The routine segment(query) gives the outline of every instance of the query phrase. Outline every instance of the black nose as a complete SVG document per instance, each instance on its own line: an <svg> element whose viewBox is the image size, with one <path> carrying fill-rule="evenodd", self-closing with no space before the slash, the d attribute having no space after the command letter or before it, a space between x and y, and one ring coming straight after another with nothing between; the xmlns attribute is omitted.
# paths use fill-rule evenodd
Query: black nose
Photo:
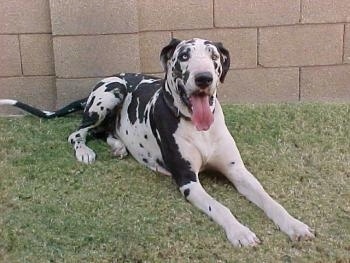
<svg viewBox="0 0 350 263"><path fill-rule="evenodd" d="M203 88L207 88L213 81L213 77L211 73L209 72L202 72L195 75L195 83L198 87Z"/></svg>

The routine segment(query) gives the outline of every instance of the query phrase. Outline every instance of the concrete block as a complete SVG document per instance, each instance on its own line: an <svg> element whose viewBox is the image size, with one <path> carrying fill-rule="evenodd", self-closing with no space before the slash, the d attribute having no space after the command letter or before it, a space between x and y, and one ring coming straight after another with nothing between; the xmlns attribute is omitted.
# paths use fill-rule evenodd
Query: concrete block
<svg viewBox="0 0 350 263"><path fill-rule="evenodd" d="M344 44L344 63L350 63L350 24L347 24L345 27Z"/></svg>
<svg viewBox="0 0 350 263"><path fill-rule="evenodd" d="M324 0L320 1L310 0L302 0L302 23L325 23L346 22L350 22L350 1L346 0Z"/></svg>
<svg viewBox="0 0 350 263"><path fill-rule="evenodd" d="M336 66L331 66L309 67L301 69L301 81L300 85L301 89L301 101L315 101L338 102L350 102L350 65L338 65Z"/></svg>
<svg viewBox="0 0 350 263"><path fill-rule="evenodd" d="M163 0L159 1L153 0L143 0L139 2L139 30L144 31L164 30L183 29L210 28L213 27L213 7L212 0L184 0L172 1Z"/></svg>
<svg viewBox="0 0 350 263"><path fill-rule="evenodd" d="M267 69L261 68L253 69L230 70L227 75L225 82L219 89L219 98L222 103L265 103L288 102L296 102L299 98L299 72L297 68L271 68Z"/></svg>
<svg viewBox="0 0 350 263"><path fill-rule="evenodd" d="M0 51L1 49L0 56L0 76L18 76L22 74L21 67L21 62L18 36L16 35L0 35Z"/></svg>
<svg viewBox="0 0 350 263"><path fill-rule="evenodd" d="M24 75L55 75L54 67L53 52L52 42L52 38L51 34L29 34L27 35L21 35L20 37L21 49L23 72Z"/></svg>
<svg viewBox="0 0 350 263"><path fill-rule="evenodd" d="M214 2L214 7L215 27L251 27L264 26L281 25L298 23L300 16L300 5L298 0L285 0L281 1L271 0L218 0Z"/></svg>
<svg viewBox="0 0 350 263"><path fill-rule="evenodd" d="M53 33L53 35L71 35L94 34L128 33L138 32L138 27L137 0L107 0L103 1L99 0L91 0L87 1L83 0L50 0Z"/></svg>
<svg viewBox="0 0 350 263"><path fill-rule="evenodd" d="M322 65L342 63L343 43L343 25L339 24L325 24L321 25L310 25L298 26L276 27L260 28L259 51L259 61L260 65L268 67L291 66L316 65Z"/></svg>
<svg viewBox="0 0 350 263"><path fill-rule="evenodd" d="M6 1L4 0L0 2L0 33L16 33L51 33L51 28L50 15L49 2L46 0L14 0Z"/></svg>
<svg viewBox="0 0 350 263"><path fill-rule="evenodd" d="M139 44L138 35L136 34L122 34L120 35L109 35L87 36L76 36L54 37L53 42L55 58L55 63L56 75L60 78L96 77L100 77L112 75L121 72L136 72L140 70Z"/></svg>

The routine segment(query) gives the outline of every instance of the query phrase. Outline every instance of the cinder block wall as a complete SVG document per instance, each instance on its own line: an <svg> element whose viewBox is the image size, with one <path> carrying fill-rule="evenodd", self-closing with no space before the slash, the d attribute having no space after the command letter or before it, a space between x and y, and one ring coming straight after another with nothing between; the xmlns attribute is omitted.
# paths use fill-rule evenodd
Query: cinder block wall
<svg viewBox="0 0 350 263"><path fill-rule="evenodd" d="M120 72L140 72L158 74L162 72L159 61L159 51L172 37L181 38L200 37L222 42L231 51L232 65L225 83L219 93L222 101L229 103L249 103L315 101L327 101L350 102L350 0L282 0L179 0L175 1L163 0L88 0L12 0L0 2L0 98L16 98L42 108L53 109L73 100L87 95L96 81L103 77ZM0 113L18 113L7 108L0 108Z"/></svg>
<svg viewBox="0 0 350 263"><path fill-rule="evenodd" d="M37 106L51 109L55 107L56 99L55 77L50 16L50 8L49 1L45 0L12 0L10 1L0 1L0 98L16 98ZM0 113L5 114L9 113L16 114L21 112L9 107L0 107Z"/></svg>

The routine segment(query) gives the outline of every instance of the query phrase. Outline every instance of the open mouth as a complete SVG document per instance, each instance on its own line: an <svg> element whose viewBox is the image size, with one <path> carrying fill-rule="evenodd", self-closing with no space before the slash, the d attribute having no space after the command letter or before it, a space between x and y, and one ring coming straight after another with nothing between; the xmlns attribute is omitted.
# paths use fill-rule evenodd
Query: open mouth
<svg viewBox="0 0 350 263"><path fill-rule="evenodd" d="M200 90L193 93L188 97L182 85L179 85L180 96L185 105L187 106L191 114L191 119L193 123L198 131L205 131L209 129L214 120L214 117L210 107L213 104L214 96L203 90Z"/></svg>

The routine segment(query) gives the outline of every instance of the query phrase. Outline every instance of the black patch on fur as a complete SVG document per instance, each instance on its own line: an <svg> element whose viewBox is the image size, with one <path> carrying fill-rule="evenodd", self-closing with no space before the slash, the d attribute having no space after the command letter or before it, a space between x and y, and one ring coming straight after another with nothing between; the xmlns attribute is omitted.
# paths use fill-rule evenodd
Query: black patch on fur
<svg viewBox="0 0 350 263"><path fill-rule="evenodd" d="M177 129L180 120L172 113L171 109L167 106L163 96L164 89L162 89L158 98L154 106L153 114L150 114L150 123L152 132L157 141L158 145L160 148L164 162L166 165L167 170L169 170L178 186L180 187L191 182L197 182L196 175L191 169L191 166L189 162L183 158L178 146L173 135ZM166 121L158 121L160 120L168 120ZM159 133L160 139L158 136Z"/></svg>
<svg viewBox="0 0 350 263"><path fill-rule="evenodd" d="M100 87L105 84L105 83L101 81L102 82L97 83L93 89L93 91L95 91Z"/></svg>
<svg viewBox="0 0 350 263"><path fill-rule="evenodd" d="M142 162L148 163L148 160L145 158L141 159L144 161Z"/></svg>
<svg viewBox="0 0 350 263"><path fill-rule="evenodd" d="M117 128L119 131L121 124L121 120L120 115L117 115L116 118Z"/></svg>
<svg viewBox="0 0 350 263"><path fill-rule="evenodd" d="M146 123L147 122L149 113L147 109L144 113L144 123Z"/></svg>
<svg viewBox="0 0 350 263"><path fill-rule="evenodd" d="M106 92L110 92L114 90L118 90L122 91L126 89L124 85L118 82L112 82L106 85L105 93Z"/></svg>
<svg viewBox="0 0 350 263"><path fill-rule="evenodd" d="M218 63L214 61L214 66L215 70L217 70L219 65L218 64Z"/></svg>
<svg viewBox="0 0 350 263"><path fill-rule="evenodd" d="M185 44L194 44L195 42L195 40L193 39L191 39L187 41L186 40Z"/></svg>
<svg viewBox="0 0 350 263"><path fill-rule="evenodd" d="M147 141L148 137L147 134L146 136L145 134L144 137Z"/></svg>
<svg viewBox="0 0 350 263"><path fill-rule="evenodd" d="M138 103L137 101L137 97L135 96L133 96L131 101L128 107L127 113L128 111L128 117L131 123L131 124L135 124L136 120L137 120L136 111Z"/></svg>
<svg viewBox="0 0 350 263"><path fill-rule="evenodd" d="M214 102L214 98L215 100L214 96L210 96L209 101L209 105L212 106Z"/></svg>
<svg viewBox="0 0 350 263"><path fill-rule="evenodd" d="M124 77L117 75L117 77L121 77L122 78L126 81L127 85L127 89L126 92L130 93L135 91L141 81L144 80L154 79L159 81L160 82L163 80L157 77L140 74L128 73L126 73Z"/></svg>
<svg viewBox="0 0 350 263"><path fill-rule="evenodd" d="M178 54L178 58L181 54L185 53L189 55L191 48L190 49L189 45L182 45L179 49Z"/></svg>
<svg viewBox="0 0 350 263"><path fill-rule="evenodd" d="M186 91L184 86L179 84L178 87L179 94L182 101L189 109L190 107L190 102L187 96Z"/></svg>
<svg viewBox="0 0 350 263"><path fill-rule="evenodd" d="M222 73L222 69L220 68L218 68L218 74L220 75Z"/></svg>
<svg viewBox="0 0 350 263"><path fill-rule="evenodd" d="M163 90L162 92L164 97L165 96L167 101L173 105L174 103L174 97L167 91Z"/></svg>
<svg viewBox="0 0 350 263"><path fill-rule="evenodd" d="M188 70L186 70L183 77L183 80L185 84L187 83L190 73Z"/></svg>
<svg viewBox="0 0 350 263"><path fill-rule="evenodd" d="M96 104L98 106L99 106L103 103L101 101Z"/></svg>
<svg viewBox="0 0 350 263"><path fill-rule="evenodd" d="M148 114L146 114L145 109L152 97L156 92L158 90L161 88L161 83L156 81L157 82L151 83L143 83L138 86L137 89L133 91L133 93L131 101L128 107L128 116L131 123L131 124L135 124L137 120L137 114L138 116L138 120L140 123L146 121L147 119ZM135 111L138 110L138 112Z"/></svg>
<svg viewBox="0 0 350 263"><path fill-rule="evenodd" d="M100 119L100 115L96 112L84 112L83 119L81 124L79 128L80 129L95 125L99 120Z"/></svg>
<svg viewBox="0 0 350 263"><path fill-rule="evenodd" d="M91 107L93 104L95 100L96 96L93 96L89 102L86 106L86 107L84 111L84 113L88 112L88 111Z"/></svg>
<svg viewBox="0 0 350 263"><path fill-rule="evenodd" d="M80 138L81 136L79 133L75 135L76 138Z"/></svg>
<svg viewBox="0 0 350 263"><path fill-rule="evenodd" d="M213 45L215 45L218 50L220 54L220 59L222 67L222 73L220 77L220 82L224 82L226 75L230 67L230 56L229 52L220 42L213 43Z"/></svg>
<svg viewBox="0 0 350 263"><path fill-rule="evenodd" d="M141 143L138 145L142 148L144 148L144 147Z"/></svg>
<svg viewBox="0 0 350 263"><path fill-rule="evenodd" d="M178 45L178 44L182 41L174 38L173 38L169 44L163 48L160 55L160 59L163 67L163 70L164 68L166 72L167 70L167 63L171 58L172 57L175 50Z"/></svg>
<svg viewBox="0 0 350 263"><path fill-rule="evenodd" d="M189 190L188 188L184 190L184 196L187 200L187 196L188 197L190 193L190 188Z"/></svg>
<svg viewBox="0 0 350 263"><path fill-rule="evenodd" d="M174 79L181 78L182 78L182 71L180 62L179 60L177 61L176 62L173 68L172 74Z"/></svg>
<svg viewBox="0 0 350 263"><path fill-rule="evenodd" d="M128 130L126 130L126 135L128 135Z"/></svg>
<svg viewBox="0 0 350 263"><path fill-rule="evenodd" d="M156 163L160 166L164 168L166 168L163 161L157 158L156 161Z"/></svg>
<svg viewBox="0 0 350 263"><path fill-rule="evenodd" d="M234 165L235 165L235 162L233 161L229 164Z"/></svg>
<svg viewBox="0 0 350 263"><path fill-rule="evenodd" d="M211 213L211 206L209 206L209 210Z"/></svg>

